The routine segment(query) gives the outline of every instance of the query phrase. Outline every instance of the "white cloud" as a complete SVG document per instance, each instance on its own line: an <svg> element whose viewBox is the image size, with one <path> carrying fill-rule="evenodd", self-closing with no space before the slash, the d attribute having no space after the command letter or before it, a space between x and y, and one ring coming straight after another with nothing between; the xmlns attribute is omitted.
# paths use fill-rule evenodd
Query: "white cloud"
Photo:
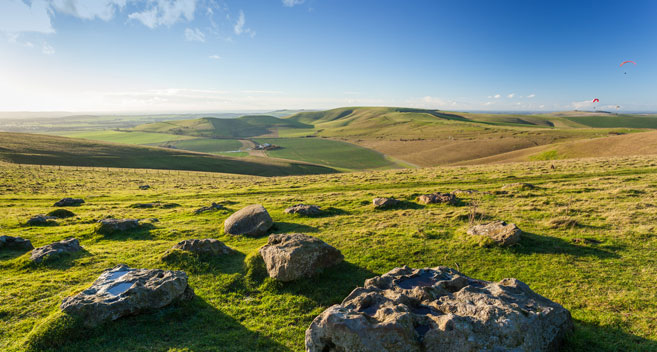
<svg viewBox="0 0 657 352"><path fill-rule="evenodd" d="M305 2L305 0L282 0L283 5L287 7L293 7L293 6L301 4Z"/></svg>
<svg viewBox="0 0 657 352"><path fill-rule="evenodd" d="M92 20L96 17L104 21L108 21L113 18L116 10L120 10L124 8L128 0L52 0L52 6L55 11L63 13L87 20Z"/></svg>
<svg viewBox="0 0 657 352"><path fill-rule="evenodd" d="M220 56L216 54L212 55L210 55L209 58L214 60L218 60L221 59L221 56Z"/></svg>
<svg viewBox="0 0 657 352"><path fill-rule="evenodd" d="M534 98L535 96L535 94L531 94L526 97L528 98Z"/></svg>
<svg viewBox="0 0 657 352"><path fill-rule="evenodd" d="M510 94L506 96L509 98L513 98L515 95L515 93L510 93Z"/></svg>
<svg viewBox="0 0 657 352"><path fill-rule="evenodd" d="M244 11L240 10L238 18L233 28L235 34L240 35L244 33L249 35L253 38L255 35L255 31L253 31L249 28L245 28L246 21Z"/></svg>
<svg viewBox="0 0 657 352"><path fill-rule="evenodd" d="M35 0L28 4L20 0L4 0L0 2L0 31L12 33L25 32L54 33L55 31L52 26L49 14L49 4L43 0Z"/></svg>
<svg viewBox="0 0 657 352"><path fill-rule="evenodd" d="M496 94L493 96L496 100L497 99L501 98L501 95L500 94Z"/></svg>
<svg viewBox="0 0 657 352"><path fill-rule="evenodd" d="M592 100L588 100L584 101L572 102L570 105L570 107L574 108L575 110L586 109L592 109L594 104L593 104Z"/></svg>
<svg viewBox="0 0 657 352"><path fill-rule="evenodd" d="M170 26L182 20L190 21L194 19L194 15L196 8L196 0L148 0L149 8L143 11L131 13L128 17L131 19L139 21L146 26L152 29L162 25L166 26Z"/></svg>
<svg viewBox="0 0 657 352"><path fill-rule="evenodd" d="M185 33L185 37L187 41L192 41L205 42L205 34L200 30L198 28L194 29L186 28Z"/></svg>
<svg viewBox="0 0 657 352"><path fill-rule="evenodd" d="M55 52L54 48L50 45L49 44L44 42L42 46L42 53L48 55L53 55Z"/></svg>

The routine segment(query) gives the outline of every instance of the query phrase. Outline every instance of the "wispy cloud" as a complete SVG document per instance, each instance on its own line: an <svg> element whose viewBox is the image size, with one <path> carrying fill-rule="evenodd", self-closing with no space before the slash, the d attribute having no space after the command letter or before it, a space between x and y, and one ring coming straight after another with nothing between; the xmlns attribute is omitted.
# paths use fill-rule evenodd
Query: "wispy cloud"
<svg viewBox="0 0 657 352"><path fill-rule="evenodd" d="M196 8L196 0L148 0L149 6L144 10L140 12L132 12L127 18L139 21L146 26L152 29L162 25L166 26L170 26L182 20L192 21L194 19L194 15Z"/></svg>
<svg viewBox="0 0 657 352"><path fill-rule="evenodd" d="M189 28L186 28L184 34L185 32L185 37L187 41L190 41L205 42L205 35L201 30L197 28L193 29Z"/></svg>
<svg viewBox="0 0 657 352"><path fill-rule="evenodd" d="M249 34L252 38L256 35L255 31L245 27L246 21L244 11L240 10L238 18L233 28L234 29L234 33L238 35L245 34Z"/></svg>
<svg viewBox="0 0 657 352"><path fill-rule="evenodd" d="M501 97L501 95L499 94L495 94L493 97L496 99L500 99Z"/></svg>
<svg viewBox="0 0 657 352"><path fill-rule="evenodd" d="M210 55L209 58L215 60L220 60L221 58L221 56L216 54L212 55Z"/></svg>
<svg viewBox="0 0 657 352"><path fill-rule="evenodd" d="M42 53L48 55L52 55L55 53L55 49L49 44L44 42L42 46Z"/></svg>
<svg viewBox="0 0 657 352"><path fill-rule="evenodd" d="M80 18L90 20L97 18L106 21L111 20L114 16L116 11L122 9L126 6L127 0L52 0L52 6L55 11Z"/></svg>
<svg viewBox="0 0 657 352"><path fill-rule="evenodd" d="M535 96L535 94L531 94L526 97L528 98L534 98Z"/></svg>
<svg viewBox="0 0 657 352"><path fill-rule="evenodd" d="M515 94L516 93L511 93L506 96L509 98L514 98Z"/></svg>
<svg viewBox="0 0 657 352"><path fill-rule="evenodd" d="M283 5L287 7L292 7L301 4L305 2L305 0L282 0Z"/></svg>

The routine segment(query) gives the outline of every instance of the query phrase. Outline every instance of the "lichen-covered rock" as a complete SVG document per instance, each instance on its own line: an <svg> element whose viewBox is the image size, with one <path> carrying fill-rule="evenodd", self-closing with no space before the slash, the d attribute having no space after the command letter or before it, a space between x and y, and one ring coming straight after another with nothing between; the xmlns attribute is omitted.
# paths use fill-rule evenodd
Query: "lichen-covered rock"
<svg viewBox="0 0 657 352"><path fill-rule="evenodd" d="M400 201L393 198L377 197L379 198L374 198L372 202L375 209L383 209L392 208L400 205Z"/></svg>
<svg viewBox="0 0 657 352"><path fill-rule="evenodd" d="M83 249L80 245L78 240L74 238L71 238L56 242L37 248L32 251L30 259L34 262L39 263L61 255L65 253L73 253L79 251Z"/></svg>
<svg viewBox="0 0 657 352"><path fill-rule="evenodd" d="M490 238L501 246L506 246L516 244L520 240L522 232L514 223L508 224L503 221L495 221L490 223L472 226L468 231L468 234L473 235L482 235Z"/></svg>
<svg viewBox="0 0 657 352"><path fill-rule="evenodd" d="M525 284L515 279L504 279L499 282L489 282L470 278L452 269L445 267L418 269L402 267L366 281L364 287L357 288L339 305L332 306L316 317L306 332L306 350L312 352L330 352L345 351L376 352L408 351L417 352L540 351L556 351L564 337L573 328L570 313L560 305L534 292Z"/></svg>
<svg viewBox="0 0 657 352"><path fill-rule="evenodd" d="M214 202L209 206L207 206L199 208L194 211L194 214L200 214L204 212L212 211L216 211L225 209L226 208L222 205Z"/></svg>
<svg viewBox="0 0 657 352"><path fill-rule="evenodd" d="M26 239L20 237L4 236L0 236L0 249L15 250L22 250L26 251L34 249L34 248L30 241Z"/></svg>
<svg viewBox="0 0 657 352"><path fill-rule="evenodd" d="M108 219L103 219L98 221L98 225L95 232L102 234L110 234L134 230L140 228L140 224L139 220L135 219Z"/></svg>
<svg viewBox="0 0 657 352"><path fill-rule="evenodd" d="M180 242L173 246L172 249L177 250L181 250L191 252L200 255L205 255L218 256L225 255L233 253L233 250L227 246L222 242L215 239L188 239Z"/></svg>
<svg viewBox="0 0 657 352"><path fill-rule="evenodd" d="M105 322L115 320L123 316L134 315L149 310L161 308L177 301L194 298L194 292L188 285L188 278L185 272L179 271L168 271L157 269L133 269L122 264L111 269L104 271L91 287L78 294L64 299L60 307L62 311L81 321L85 327L95 327Z"/></svg>
<svg viewBox="0 0 657 352"><path fill-rule="evenodd" d="M54 206L64 207L65 206L78 206L86 202L82 199L78 198L68 198L68 197L60 200L55 203L54 202Z"/></svg>
<svg viewBox="0 0 657 352"><path fill-rule="evenodd" d="M54 218L55 217L51 217L42 215L36 215L28 220L25 225L32 226L46 226L57 225L57 222L53 220Z"/></svg>
<svg viewBox="0 0 657 352"><path fill-rule="evenodd" d="M453 205L458 202L458 198L454 194L450 193L445 193L435 192L437 193L421 195L417 198L418 202L425 204L443 203Z"/></svg>
<svg viewBox="0 0 657 352"><path fill-rule="evenodd" d="M224 225L225 233L237 235L260 236L266 234L273 224L273 220L265 208L261 205L255 204L246 207L234 213L224 221Z"/></svg>
<svg viewBox="0 0 657 352"><path fill-rule="evenodd" d="M344 258L340 251L317 238L298 233L293 234L273 234L269 236L268 243L259 250L259 252L265 263L269 276L278 280L286 282L310 276L324 269L337 264L341 262Z"/></svg>
<svg viewBox="0 0 657 352"><path fill-rule="evenodd" d="M293 206L289 207L284 210L284 213L289 214L297 214L307 216L311 216L320 215L322 212L319 206L314 205L298 204Z"/></svg>

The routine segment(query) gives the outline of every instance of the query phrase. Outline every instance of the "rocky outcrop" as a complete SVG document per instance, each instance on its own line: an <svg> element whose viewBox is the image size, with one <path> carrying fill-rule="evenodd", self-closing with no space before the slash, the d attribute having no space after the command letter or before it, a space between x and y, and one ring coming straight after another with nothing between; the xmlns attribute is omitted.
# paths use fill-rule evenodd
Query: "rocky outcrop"
<svg viewBox="0 0 657 352"><path fill-rule="evenodd" d="M222 242L215 239L187 239L189 240L184 240L178 243L172 247L172 250L178 250L187 251L199 255L203 255L218 256L225 255L233 253L233 250L227 246Z"/></svg>
<svg viewBox="0 0 657 352"><path fill-rule="evenodd" d="M458 198L454 194L450 193L445 193L435 192L437 193L421 195L417 198L418 202L424 204L428 204L443 203L453 205L458 202Z"/></svg>
<svg viewBox="0 0 657 352"><path fill-rule="evenodd" d="M57 225L57 222L53 220L54 218L55 217L51 217L42 215L36 215L28 220L26 223L27 226L46 226Z"/></svg>
<svg viewBox="0 0 657 352"><path fill-rule="evenodd" d="M341 262L344 258L340 251L317 238L298 233L293 234L274 234L269 236L268 243L259 250L259 252L263 259L269 276L281 281L291 281L306 277L309 277L324 269L337 264Z"/></svg>
<svg viewBox="0 0 657 352"><path fill-rule="evenodd" d="M4 249L9 250L21 250L26 251L34 249L34 248L30 241L26 239L20 237L4 236L0 236L0 250Z"/></svg>
<svg viewBox="0 0 657 352"><path fill-rule="evenodd" d="M514 223L508 224L503 221L496 221L490 223L472 226L468 231L468 234L473 235L478 235L487 236L497 243L502 246L506 246L515 244L520 241L522 232Z"/></svg>
<svg viewBox="0 0 657 352"><path fill-rule="evenodd" d="M78 206L86 202L82 199L76 198L64 198L54 203L54 206L62 207L67 206Z"/></svg>
<svg viewBox="0 0 657 352"><path fill-rule="evenodd" d="M306 332L306 350L312 352L330 352L345 351L376 352L409 351L415 352L506 351L556 351L564 337L573 328L570 314L564 307L534 292L524 283L515 279L504 279L498 282L489 282L470 278L452 269L445 267L418 269L402 267L366 281L364 287L357 288L339 305L332 306L316 317Z"/></svg>
<svg viewBox="0 0 657 352"><path fill-rule="evenodd" d="M62 311L80 320L87 327L95 327L105 322L115 320L123 316L134 315L149 310L161 308L174 302L194 298L194 292L188 285L188 278L185 272L179 271L168 271L157 269L133 269L122 264L111 269L104 271L91 287L76 295L64 299L60 307Z"/></svg>
<svg viewBox="0 0 657 352"><path fill-rule="evenodd" d="M399 206L401 202L400 201L393 198L377 197L379 198L374 198L372 202L375 209L384 209L393 208Z"/></svg>
<svg viewBox="0 0 657 352"><path fill-rule="evenodd" d="M198 215L199 214L204 213L202 212L216 211L225 209L226 208L222 205L214 202L209 206L207 206L199 208L194 211L194 214Z"/></svg>
<svg viewBox="0 0 657 352"><path fill-rule="evenodd" d="M82 250L83 249L80 245L78 240L74 238L72 238L56 242L37 248L32 251L30 259L34 262L39 263L48 260L53 259L66 253L74 253Z"/></svg>
<svg viewBox="0 0 657 352"><path fill-rule="evenodd" d="M134 230L140 228L140 224L139 220L135 219L113 219L103 219L99 221L96 230L97 233L108 235L109 234Z"/></svg>
<svg viewBox="0 0 657 352"><path fill-rule="evenodd" d="M321 215L322 211L319 206L302 204L299 204L289 207L284 210L284 213L289 214L297 214L305 216L312 216Z"/></svg>
<svg viewBox="0 0 657 352"><path fill-rule="evenodd" d="M248 206L234 213L224 221L224 225L225 233L237 235L260 236L266 234L268 230L272 227L273 221L266 209L261 205L257 204Z"/></svg>

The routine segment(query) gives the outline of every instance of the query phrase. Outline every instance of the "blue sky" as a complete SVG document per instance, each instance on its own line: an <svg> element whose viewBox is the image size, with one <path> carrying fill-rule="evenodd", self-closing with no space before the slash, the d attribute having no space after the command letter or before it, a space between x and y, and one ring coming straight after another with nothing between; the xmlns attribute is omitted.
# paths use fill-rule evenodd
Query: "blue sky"
<svg viewBox="0 0 657 352"><path fill-rule="evenodd" d="M657 1L514 1L270 0L247 1L193 0L0 0L0 111L48 111L185 112L284 109L320 109L356 105L406 106L450 110L547 110L592 109L592 98L600 98L597 109L610 109L619 104L625 111L657 111ZM637 64L618 67L623 60L634 60Z"/></svg>

